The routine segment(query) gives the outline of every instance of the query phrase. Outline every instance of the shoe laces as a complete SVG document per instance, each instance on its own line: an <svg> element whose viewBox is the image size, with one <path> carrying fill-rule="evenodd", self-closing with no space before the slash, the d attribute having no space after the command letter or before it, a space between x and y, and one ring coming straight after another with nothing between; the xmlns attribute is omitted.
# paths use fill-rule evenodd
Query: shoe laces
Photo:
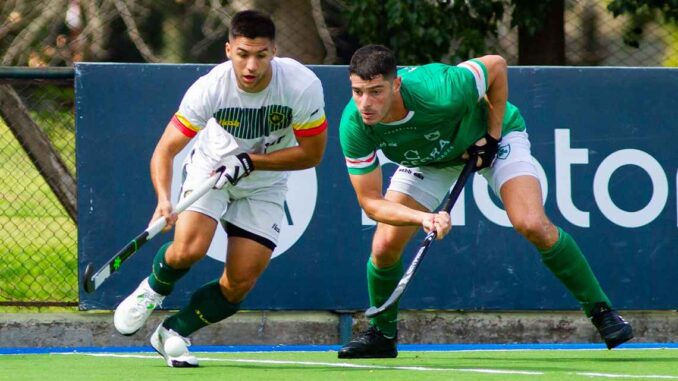
<svg viewBox="0 0 678 381"><path fill-rule="evenodd" d="M357 340L366 343L372 341L373 338L379 338L383 337L383 335L376 327L371 325Z"/></svg>
<svg viewBox="0 0 678 381"><path fill-rule="evenodd" d="M161 307L164 296L161 295L151 290L146 289L141 293L136 296L136 302L131 309L132 314L137 315L141 315L147 313L148 310L152 310L157 307Z"/></svg>
<svg viewBox="0 0 678 381"><path fill-rule="evenodd" d="M613 326L619 324L625 324L626 322L616 311L606 306L602 305L599 306L597 305L592 314L591 318L593 322L596 326L601 328Z"/></svg>

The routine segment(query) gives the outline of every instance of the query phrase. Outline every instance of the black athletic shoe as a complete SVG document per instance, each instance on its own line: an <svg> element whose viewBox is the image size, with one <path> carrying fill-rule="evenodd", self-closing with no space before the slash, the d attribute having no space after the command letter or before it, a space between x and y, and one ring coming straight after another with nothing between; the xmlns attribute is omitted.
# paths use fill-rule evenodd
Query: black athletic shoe
<svg viewBox="0 0 678 381"><path fill-rule="evenodd" d="M606 344L608 349L612 349L625 342L633 338L632 326L626 321L614 310L610 308L604 303L597 303L591 312L591 320L597 329Z"/></svg>
<svg viewBox="0 0 678 381"><path fill-rule="evenodd" d="M370 326L367 330L356 337L338 351L338 358L393 358L397 357L397 338L388 339L376 327Z"/></svg>

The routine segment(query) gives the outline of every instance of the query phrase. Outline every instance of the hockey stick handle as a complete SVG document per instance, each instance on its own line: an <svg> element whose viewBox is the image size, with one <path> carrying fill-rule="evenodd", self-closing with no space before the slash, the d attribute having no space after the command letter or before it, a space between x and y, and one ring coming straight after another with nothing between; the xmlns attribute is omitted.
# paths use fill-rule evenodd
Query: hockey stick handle
<svg viewBox="0 0 678 381"><path fill-rule="evenodd" d="M415 256L394 290L386 301L379 307L372 306L364 313L368 319L379 315L398 302L409 285L412 278L418 269L431 244L437 236L437 232L433 230L426 235L426 236ZM465 184L473 172L477 161L477 155L472 155L465 164L451 192L443 209L449 214L461 193Z"/></svg>
<svg viewBox="0 0 678 381"><path fill-rule="evenodd" d="M477 159L477 156L473 156L468 159L465 164L447 199L445 206L441 209L450 214L458 198L463 190L463 188L469 177L470 177L474 170ZM425 240L434 240L437 236L437 232L433 230L429 232Z"/></svg>
<svg viewBox="0 0 678 381"><path fill-rule="evenodd" d="M476 164L477 158L475 154L466 162L454 186L453 187L445 205L443 209L449 214L461 193L466 182L473 172Z"/></svg>
<svg viewBox="0 0 678 381"><path fill-rule="evenodd" d="M177 214L183 211L214 187L223 170L219 170L206 181L179 202L174 208L173 212ZM146 230L148 234L146 238L148 240L152 239L155 236L167 225L167 221L165 217L162 217L153 222Z"/></svg>

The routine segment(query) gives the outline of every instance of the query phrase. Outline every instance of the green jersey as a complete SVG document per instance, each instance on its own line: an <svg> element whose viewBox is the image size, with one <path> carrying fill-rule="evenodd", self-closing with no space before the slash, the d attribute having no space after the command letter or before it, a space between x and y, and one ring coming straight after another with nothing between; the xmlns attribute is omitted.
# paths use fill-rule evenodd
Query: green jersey
<svg viewBox="0 0 678 381"><path fill-rule="evenodd" d="M484 136L487 131L488 107L485 98L487 87L487 70L484 64L476 59L454 66L438 63L415 67L406 67L397 72L402 79L401 94L408 115L400 121L365 125L353 100L349 101L343 112L340 125L340 141L350 175L370 173L378 166L377 150L381 150L388 159L406 167L426 166L441 167L460 164L462 155L468 147ZM514 105L507 103L502 130L503 136L511 131L521 131L525 129L525 123L519 111Z"/></svg>

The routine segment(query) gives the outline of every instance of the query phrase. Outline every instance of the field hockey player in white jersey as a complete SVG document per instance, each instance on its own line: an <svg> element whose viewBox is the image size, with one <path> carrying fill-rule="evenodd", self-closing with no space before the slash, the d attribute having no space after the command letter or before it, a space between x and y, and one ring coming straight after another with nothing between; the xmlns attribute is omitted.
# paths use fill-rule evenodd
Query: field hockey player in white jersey
<svg viewBox="0 0 678 381"><path fill-rule="evenodd" d="M322 85L317 77L303 65L291 59L275 57L275 26L269 16L258 11L249 10L236 13L232 18L225 50L230 60L217 66L188 89L177 111L157 144L150 163L152 181L159 200L152 221L164 216L174 228L174 240L162 246L154 258L151 273L116 309L114 319L115 327L121 334L132 335L140 329L152 312L173 289L177 281L188 272L191 266L205 256L218 226L222 224L228 235L227 260L221 277L203 285L194 292L186 306L160 324L151 337L151 343L171 367L195 367L199 362L190 353L188 336L201 328L227 318L238 311L240 305L268 264L277 242L287 188L288 171L318 166L325 151L327 136ZM180 197L186 196L220 167L226 168L214 188L185 211L175 216L172 210L170 185L174 157L197 135L197 141L184 162L184 176Z"/></svg>

